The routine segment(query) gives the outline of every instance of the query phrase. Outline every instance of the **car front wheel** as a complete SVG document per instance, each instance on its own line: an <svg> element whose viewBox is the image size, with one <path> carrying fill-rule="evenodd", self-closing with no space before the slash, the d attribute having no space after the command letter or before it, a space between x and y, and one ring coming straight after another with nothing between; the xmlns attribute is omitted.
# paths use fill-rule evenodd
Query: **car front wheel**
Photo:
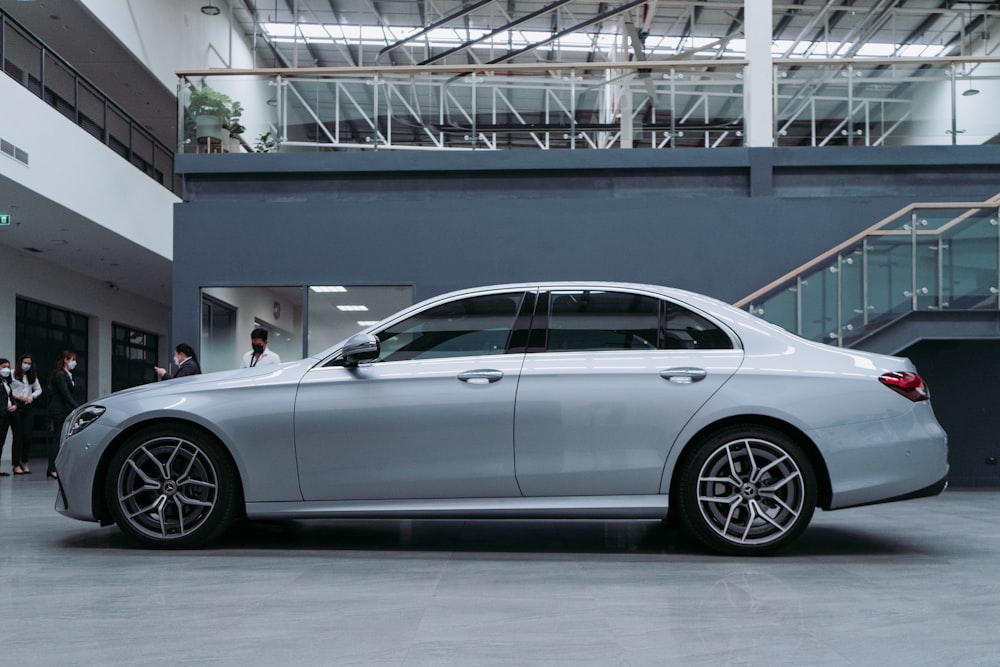
<svg viewBox="0 0 1000 667"><path fill-rule="evenodd" d="M729 554L748 555L769 553L786 545L798 537L810 522L815 508L817 493L814 471L801 447L782 433L762 427L742 426L720 431L699 443L682 468L678 499L682 521L696 537L712 549Z"/></svg>
<svg viewBox="0 0 1000 667"><path fill-rule="evenodd" d="M124 533L146 546L157 548L189 548L198 546L218 536L230 524L236 513L237 493L237 478L231 462L219 444L198 430L181 425L145 430L131 437L113 457L106 479L107 502L115 522Z"/></svg>

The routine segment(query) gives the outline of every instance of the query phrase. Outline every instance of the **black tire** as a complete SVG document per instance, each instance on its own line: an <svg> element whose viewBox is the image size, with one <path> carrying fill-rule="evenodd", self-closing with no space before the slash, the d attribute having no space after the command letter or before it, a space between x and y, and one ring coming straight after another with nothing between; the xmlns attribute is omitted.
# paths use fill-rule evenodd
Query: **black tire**
<svg viewBox="0 0 1000 667"><path fill-rule="evenodd" d="M795 540L807 527L815 510L817 488L814 472L809 460L799 445L783 433L764 427L747 425L732 427L716 432L697 444L680 471L680 491L677 497L681 517L685 525L700 541L713 550L733 555L762 555L780 549Z"/></svg>
<svg viewBox="0 0 1000 667"><path fill-rule="evenodd" d="M106 478L106 500L112 516L123 533L144 546L163 549L182 549L200 546L220 535L234 520L239 495L237 477L229 457L215 440L195 428L185 425L167 425L146 429L131 436L113 457Z"/></svg>

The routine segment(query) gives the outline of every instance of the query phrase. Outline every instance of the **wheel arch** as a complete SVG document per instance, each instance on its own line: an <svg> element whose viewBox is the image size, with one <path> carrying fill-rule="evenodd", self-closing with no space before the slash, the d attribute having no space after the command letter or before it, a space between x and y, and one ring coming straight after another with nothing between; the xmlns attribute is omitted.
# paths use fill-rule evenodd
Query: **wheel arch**
<svg viewBox="0 0 1000 667"><path fill-rule="evenodd" d="M690 438L684 445L673 465L669 482L670 506L676 506L676 495L679 489L679 480L686 461L696 451L696 445L720 430L735 426L755 426L769 428L779 432L792 439L801 446L814 470L817 486L817 507L828 510L831 503L832 488L828 469L818 448L811 438L800 429L786 421L773 417L754 414L730 416L705 426Z"/></svg>
<svg viewBox="0 0 1000 667"><path fill-rule="evenodd" d="M121 431L105 449L101 456L94 477L92 495L93 516L104 526L114 522L107 504L104 485L112 460L123 444L136 434L144 430L167 426L181 426L195 430L216 442L228 458L237 481L238 498L237 505L241 517L245 516L244 487L239 467L230 450L220 438L208 428L196 422L174 417L162 417L155 419L138 422Z"/></svg>

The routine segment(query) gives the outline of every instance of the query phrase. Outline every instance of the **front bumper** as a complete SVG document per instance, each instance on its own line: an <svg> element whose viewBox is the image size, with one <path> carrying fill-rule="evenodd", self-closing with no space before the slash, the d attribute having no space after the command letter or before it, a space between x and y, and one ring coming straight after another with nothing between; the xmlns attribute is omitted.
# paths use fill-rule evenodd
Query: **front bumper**
<svg viewBox="0 0 1000 667"><path fill-rule="evenodd" d="M55 506L55 511L72 518L87 521L99 521L100 517L95 515L95 493L97 478L101 474L100 465L102 456L108 445L120 431L96 423L62 442L56 462L59 486Z"/></svg>

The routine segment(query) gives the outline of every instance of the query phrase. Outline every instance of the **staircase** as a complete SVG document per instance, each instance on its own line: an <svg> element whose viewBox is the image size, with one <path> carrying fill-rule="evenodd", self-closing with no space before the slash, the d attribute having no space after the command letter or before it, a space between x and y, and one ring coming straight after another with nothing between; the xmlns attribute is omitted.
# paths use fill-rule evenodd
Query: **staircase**
<svg viewBox="0 0 1000 667"><path fill-rule="evenodd" d="M893 353L922 338L1000 338L1000 194L982 202L913 203L734 304L808 339L839 346ZM954 335L956 322L963 327L961 336Z"/></svg>

